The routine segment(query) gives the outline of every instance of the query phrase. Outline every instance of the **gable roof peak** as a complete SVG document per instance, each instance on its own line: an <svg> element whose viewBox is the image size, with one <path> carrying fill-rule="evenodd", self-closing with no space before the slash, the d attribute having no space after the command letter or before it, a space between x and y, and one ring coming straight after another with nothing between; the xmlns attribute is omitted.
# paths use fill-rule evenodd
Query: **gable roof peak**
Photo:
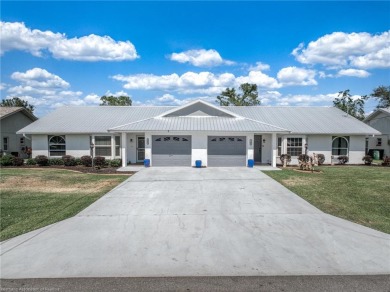
<svg viewBox="0 0 390 292"><path fill-rule="evenodd" d="M188 116L195 112L199 112L200 111L205 113L210 116L221 116L235 118L242 118L241 116L226 109L200 99L198 99L175 108L167 111L156 117L157 118L169 117L176 116Z"/></svg>

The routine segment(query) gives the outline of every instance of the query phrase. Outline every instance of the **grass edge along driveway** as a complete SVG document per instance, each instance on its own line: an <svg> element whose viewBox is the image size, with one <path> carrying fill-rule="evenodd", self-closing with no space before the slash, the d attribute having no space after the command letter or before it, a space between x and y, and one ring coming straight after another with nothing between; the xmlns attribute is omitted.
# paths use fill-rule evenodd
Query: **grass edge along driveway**
<svg viewBox="0 0 390 292"><path fill-rule="evenodd" d="M63 170L48 169L40 170L0 168L0 197L1 216L0 241L37 229L74 216L129 177L129 175L111 175L87 174Z"/></svg>
<svg viewBox="0 0 390 292"><path fill-rule="evenodd" d="M309 173L297 172L290 168L284 169L281 171L263 171L269 176L277 181L310 203L324 212L386 233L390 234L390 168L370 166L324 166L317 168L323 173Z"/></svg>

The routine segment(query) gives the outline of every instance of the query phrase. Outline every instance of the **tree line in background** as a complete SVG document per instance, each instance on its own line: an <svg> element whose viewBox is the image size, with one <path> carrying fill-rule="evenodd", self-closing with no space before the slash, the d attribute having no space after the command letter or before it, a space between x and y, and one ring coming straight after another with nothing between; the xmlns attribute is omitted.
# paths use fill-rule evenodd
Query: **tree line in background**
<svg viewBox="0 0 390 292"><path fill-rule="evenodd" d="M371 94L355 98L351 95L349 89L339 92L338 97L333 100L333 105L359 120L363 120L365 117L364 105L366 100L375 99L377 102L376 109L390 107L390 86L377 86ZM258 94L258 88L256 84L244 83L239 86L238 90L229 87L222 91L221 94L216 97L216 102L221 106L257 106L261 104ZM100 98L101 101L100 106L132 106L132 101L129 96L107 96L105 95ZM24 100L14 96L13 98L1 100L0 107L23 107L31 113L35 111L35 106Z"/></svg>

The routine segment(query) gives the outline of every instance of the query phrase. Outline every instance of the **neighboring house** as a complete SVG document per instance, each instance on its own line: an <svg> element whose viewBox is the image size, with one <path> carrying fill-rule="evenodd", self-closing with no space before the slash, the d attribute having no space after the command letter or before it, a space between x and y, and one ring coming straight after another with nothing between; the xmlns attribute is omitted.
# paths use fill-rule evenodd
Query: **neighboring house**
<svg viewBox="0 0 390 292"><path fill-rule="evenodd" d="M331 163L331 156L348 155L350 163L362 163L362 158L365 154L365 135L381 135L378 131L334 107L266 107L260 106L238 107L221 107L199 100L180 107L138 107L134 106L122 107L113 106L83 107L62 107L17 132L32 135L33 158L37 155L46 155L50 157L58 157L65 154L80 157L84 155L104 156L108 158L121 158L123 164L142 162L149 158L151 166L194 166L196 160L201 160L203 166L246 166L248 159L254 159L256 163L276 165L279 156L286 153L292 155L293 163L297 163L297 156L305 151L305 143L310 153L321 153L325 155L327 163Z"/></svg>
<svg viewBox="0 0 390 292"><path fill-rule="evenodd" d="M390 107L386 108L382 108L378 109L369 115L364 121L364 122L382 133L382 135L378 135L372 136L367 137L367 142L366 149L367 153L371 154L375 150L379 150L381 160L385 156L390 156Z"/></svg>
<svg viewBox="0 0 390 292"><path fill-rule="evenodd" d="M31 147L31 141L28 137L24 137L21 133L17 134L16 132L22 128L28 125L37 120L37 118L23 107L0 107L0 121L1 125L0 140L1 141L0 150L2 153L6 153L21 157L27 157L26 151L26 147Z"/></svg>

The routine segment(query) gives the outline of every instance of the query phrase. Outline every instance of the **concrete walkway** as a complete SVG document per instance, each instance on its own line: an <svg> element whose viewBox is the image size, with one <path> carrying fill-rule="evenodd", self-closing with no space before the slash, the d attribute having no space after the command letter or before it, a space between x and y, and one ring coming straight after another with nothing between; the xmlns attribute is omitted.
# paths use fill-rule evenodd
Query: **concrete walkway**
<svg viewBox="0 0 390 292"><path fill-rule="evenodd" d="M1 278L117 277L206 276L314 275L390 274L390 236L385 234L323 213L256 169L242 168L149 168L141 171L74 217L52 225L9 240L1 244Z"/></svg>

